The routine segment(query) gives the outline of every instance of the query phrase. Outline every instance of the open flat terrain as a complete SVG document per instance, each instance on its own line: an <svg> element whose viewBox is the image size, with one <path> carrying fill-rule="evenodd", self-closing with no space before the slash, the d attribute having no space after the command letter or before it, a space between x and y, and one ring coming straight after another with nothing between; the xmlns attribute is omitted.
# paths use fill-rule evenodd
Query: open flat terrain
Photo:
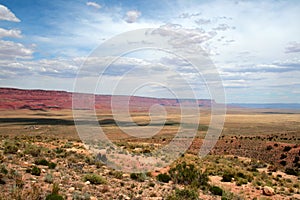
<svg viewBox="0 0 300 200"><path fill-rule="evenodd" d="M128 173L115 170L106 166L91 153L80 139L75 127L71 110L66 109L62 110L2 110L0 118L1 156L1 189L2 199L31 199L39 195L42 199L53 192L53 187L59 187L59 195L67 199L167 199L184 199L186 194L192 196L194 192L202 199L232 199L300 199L299 176L300 137L300 115L297 111L285 110L262 110L230 108L227 113L223 131L216 145L208 156L201 160L197 155L207 131L211 116L206 108L202 108L198 132L187 152L169 166L146 173ZM150 138L137 138L123 133L109 111L97 110L97 120L108 138L117 146L129 152L140 155L151 152L169 143L178 131L180 124L180 116L176 107L168 107L169 113L163 129ZM206 177L203 183L197 184L185 177L185 181L174 175L174 171L180 170L176 173L190 173L196 177L195 172L188 167L182 168L183 163L195 166L201 175ZM132 112L133 121L142 126L149 124L148 112ZM222 193L215 192L214 186L221 189ZM124 120L120 125L130 127ZM40 173L35 174L36 168L41 169ZM166 173L166 181L160 177ZM189 168L188 172L179 171ZM266 190L271 190L270 194Z"/></svg>

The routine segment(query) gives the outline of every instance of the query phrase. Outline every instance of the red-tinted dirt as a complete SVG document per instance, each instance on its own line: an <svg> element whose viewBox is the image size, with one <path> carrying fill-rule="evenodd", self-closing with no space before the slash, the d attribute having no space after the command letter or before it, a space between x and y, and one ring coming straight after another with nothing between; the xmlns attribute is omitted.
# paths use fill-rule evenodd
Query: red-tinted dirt
<svg viewBox="0 0 300 200"><path fill-rule="evenodd" d="M62 91L38 90L28 90L9 88L0 88L0 109L7 109L11 110L24 109L34 110L65 109L72 109L72 96L75 95L76 107L78 109L90 109L95 107L97 109L110 109L111 101L113 96L107 95L102 95L84 94L74 93ZM191 105L196 103L199 107L209 107L214 101L206 99L202 100L193 100L187 99L183 100L158 98L142 97L130 96L130 107L149 107L155 104L158 104L166 106L170 106ZM128 96L114 96L118 106L123 106L127 104Z"/></svg>

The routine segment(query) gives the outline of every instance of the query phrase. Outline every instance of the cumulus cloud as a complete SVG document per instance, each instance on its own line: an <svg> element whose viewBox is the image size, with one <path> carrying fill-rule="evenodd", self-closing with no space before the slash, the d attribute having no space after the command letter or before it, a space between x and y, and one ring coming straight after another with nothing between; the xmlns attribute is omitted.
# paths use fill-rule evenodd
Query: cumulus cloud
<svg viewBox="0 0 300 200"><path fill-rule="evenodd" d="M140 12L136 10L132 10L127 12L125 17L124 20L128 23L132 23L136 22L139 17L141 16L141 12Z"/></svg>
<svg viewBox="0 0 300 200"><path fill-rule="evenodd" d="M211 19L205 19L201 18L196 20L195 19L195 23L198 25L202 25L209 24L212 22Z"/></svg>
<svg viewBox="0 0 300 200"><path fill-rule="evenodd" d="M162 36L169 37L170 37L169 43L175 48L184 48L188 51L189 49L194 54L196 49L201 50L201 49L200 45L208 41L216 36L218 34L214 31L210 31L208 32L203 29L199 28L186 28L178 24L167 24L161 26L152 33L157 34L158 34Z"/></svg>
<svg viewBox="0 0 300 200"><path fill-rule="evenodd" d="M286 47L285 52L286 53L295 53L300 52L300 43L298 42L290 42L288 46Z"/></svg>
<svg viewBox="0 0 300 200"><path fill-rule="evenodd" d="M245 65L241 65L234 67L226 69L225 70L225 71L230 72L248 72L259 73L266 72L279 73L293 71L299 71L299 68L300 64L298 63L273 63L269 64L261 64Z"/></svg>
<svg viewBox="0 0 300 200"><path fill-rule="evenodd" d="M0 29L0 38L7 37L17 38L21 38L22 37L21 32L20 30L14 29L9 30L1 28Z"/></svg>
<svg viewBox="0 0 300 200"><path fill-rule="evenodd" d="M0 5L0 20L3 20L16 22L20 22L20 19L19 19L6 7L4 5Z"/></svg>
<svg viewBox="0 0 300 200"><path fill-rule="evenodd" d="M198 12L196 13L181 13L179 16L179 18L188 19L193 18L191 17L196 17L202 14L200 13L202 12Z"/></svg>
<svg viewBox="0 0 300 200"><path fill-rule="evenodd" d="M221 31L225 31L229 29L231 29L231 27L229 25L225 24L219 24L218 27L214 28L214 30Z"/></svg>
<svg viewBox="0 0 300 200"><path fill-rule="evenodd" d="M11 77L12 76L30 76L39 75L51 77L68 78L75 78L78 67L73 64L72 61L68 60L58 59L43 59L41 60L36 61L30 60L1 60L0 63L0 71L6 74L7 78ZM12 71L14 73L7 74L8 71Z"/></svg>
<svg viewBox="0 0 300 200"><path fill-rule="evenodd" d="M0 58L3 59L20 58L31 58L32 54L33 54L33 50L25 47L24 45L20 43L16 43L11 41L0 40Z"/></svg>
<svg viewBox="0 0 300 200"><path fill-rule="evenodd" d="M99 4L95 2L87 2L86 5L89 6L93 7L97 9L100 9L102 6Z"/></svg>

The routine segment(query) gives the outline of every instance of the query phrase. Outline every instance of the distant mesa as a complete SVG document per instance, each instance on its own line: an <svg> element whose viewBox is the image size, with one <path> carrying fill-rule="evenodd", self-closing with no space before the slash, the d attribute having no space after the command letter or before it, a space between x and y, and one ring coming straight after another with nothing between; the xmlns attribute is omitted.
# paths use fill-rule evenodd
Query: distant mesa
<svg viewBox="0 0 300 200"><path fill-rule="evenodd" d="M0 109L5 110L20 110L24 109L29 110L35 110L42 111L53 110L72 109L72 97L73 93L64 91L44 90L31 90L11 88L0 88ZM191 106L195 104L201 107L211 107L212 104L215 104L214 100L206 99L200 99L196 100L190 99L178 99L156 98L148 97L130 96L130 109L139 108L149 108L153 105L156 104L164 106L178 107L180 106ZM111 109L111 103L112 95L107 95L79 94L84 97L78 103L77 109L93 109L94 107L97 109ZM119 96L114 96L114 101L116 98L118 106L123 106L129 96ZM95 102L95 105L89 105L90 101L86 101L90 98L94 98Z"/></svg>

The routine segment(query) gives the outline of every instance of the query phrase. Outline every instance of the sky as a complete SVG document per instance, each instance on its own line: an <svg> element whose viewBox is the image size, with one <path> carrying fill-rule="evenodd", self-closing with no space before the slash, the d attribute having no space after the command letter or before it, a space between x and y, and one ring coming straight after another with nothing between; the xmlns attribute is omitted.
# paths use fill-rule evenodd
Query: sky
<svg viewBox="0 0 300 200"><path fill-rule="evenodd" d="M158 29L155 33L169 41L173 47L188 50L192 55L197 55L199 49L203 50L217 71L224 88L227 103L300 103L300 1L284 1L278 0L270 1L254 1L238 0L234 1L174 0L119 1L113 0L75 0L69 1L55 0L51 1L41 0L0 0L0 87L10 87L30 89L48 89L74 91L74 84L76 80L80 79L82 91L102 93L123 94L135 94L143 96L168 97L174 97L173 93L180 93L180 97L191 97L183 82L187 82L196 94L196 98L211 98L211 93L205 84L205 78L195 71L191 65L171 52L166 52L155 49L132 52L118 58L102 75L99 82L99 73L102 69L106 59L116 56L105 50L105 56L97 57L101 45L109 42L118 35L144 28ZM94 86L95 82L101 85ZM151 83L147 85L142 83Z"/></svg>

